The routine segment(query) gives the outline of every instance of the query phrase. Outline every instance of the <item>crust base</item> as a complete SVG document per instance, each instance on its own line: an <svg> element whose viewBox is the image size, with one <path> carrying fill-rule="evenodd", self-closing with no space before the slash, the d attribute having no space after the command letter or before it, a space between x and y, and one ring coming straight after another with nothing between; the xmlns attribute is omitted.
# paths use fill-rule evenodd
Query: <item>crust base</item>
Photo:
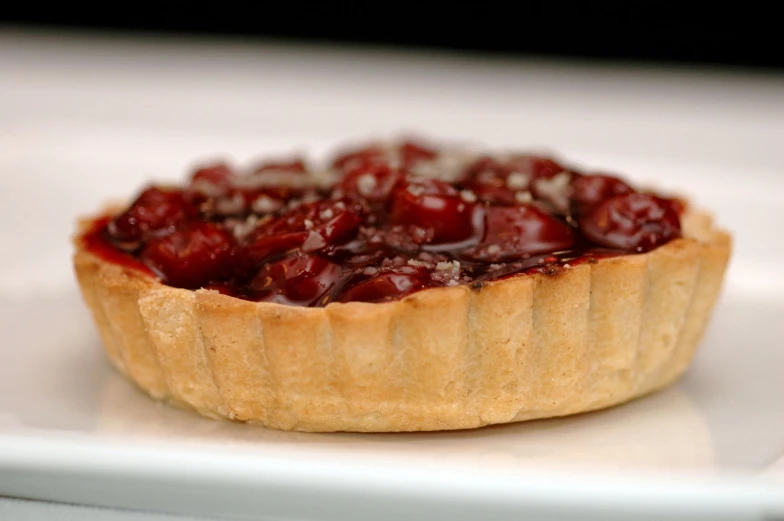
<svg viewBox="0 0 784 521"><path fill-rule="evenodd" d="M713 227L709 215L698 213L684 217L684 236L648 253L610 258L569 268L557 275L526 275L489 283L476 290L469 285L424 290L398 301L379 304L333 303L322 309L245 301L208 290L189 291L165 286L151 276L108 262L86 251L77 234L74 267L84 300L91 311L111 364L153 398L193 410L205 416L253 423L276 429L321 432L339 431L378 432L449 430L573 414L616 405L670 385L686 371L705 330L722 285L731 250L731 236Z"/></svg>

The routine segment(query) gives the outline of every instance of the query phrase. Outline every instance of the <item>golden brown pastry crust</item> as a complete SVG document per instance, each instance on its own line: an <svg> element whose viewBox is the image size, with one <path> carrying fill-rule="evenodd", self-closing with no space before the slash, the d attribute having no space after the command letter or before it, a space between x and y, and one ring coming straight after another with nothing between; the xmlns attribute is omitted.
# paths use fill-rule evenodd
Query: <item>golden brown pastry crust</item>
<svg viewBox="0 0 784 521"><path fill-rule="evenodd" d="M685 372L702 337L718 295L731 251L731 236L713 226L707 213L691 213L684 217L684 236L648 253L610 258L571 267L556 275L524 275L490 283L423 290L401 300L384 303L333 303L320 309L241 300L209 290L192 291L165 286L151 276L104 260L85 250L79 233L75 239L74 267L83 296L91 311L111 364L154 398L192 409L205 416L243 421L283 430L385 432L459 429L584 412L619 404L671 384Z"/></svg>

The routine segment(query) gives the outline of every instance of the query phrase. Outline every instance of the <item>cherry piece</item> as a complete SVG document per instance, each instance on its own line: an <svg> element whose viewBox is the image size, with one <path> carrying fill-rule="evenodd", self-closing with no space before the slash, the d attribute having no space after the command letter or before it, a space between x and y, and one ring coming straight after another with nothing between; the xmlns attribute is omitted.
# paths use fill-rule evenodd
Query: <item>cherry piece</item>
<svg viewBox="0 0 784 521"><path fill-rule="evenodd" d="M296 248L309 252L322 250L329 246L337 245L352 239L356 234L362 221L361 210L349 200L334 201L326 200L302 205L287 214L263 224L255 231L247 249L252 262L259 263L271 256L277 255Z"/></svg>
<svg viewBox="0 0 784 521"><path fill-rule="evenodd" d="M535 206L529 205L518 205L514 206L495 206L487 208L485 231L481 244L476 248L466 252L467 257L479 260L490 260L494 261L530 254L568 250L574 245L574 234L569 226Z"/></svg>
<svg viewBox="0 0 784 521"><path fill-rule="evenodd" d="M473 239L478 240L481 228L482 207L461 197L455 188L441 181L428 179L409 183L399 188L393 193L389 218L390 224L416 227L433 236L429 243L443 245L448 244L457 245Z"/></svg>
<svg viewBox="0 0 784 521"><path fill-rule="evenodd" d="M184 200L195 207L209 211L211 208L202 206L209 201L218 198L225 198L230 189L231 183L234 176L232 171L226 164L221 163L203 167L198 169L192 174L190 185L184 190L183 195Z"/></svg>
<svg viewBox="0 0 784 521"><path fill-rule="evenodd" d="M405 266L385 270L366 280L355 284L343 292L339 298L339 302L349 302L353 301L366 302L377 302L401 298L428 286L430 281L429 272L425 267Z"/></svg>
<svg viewBox="0 0 784 521"><path fill-rule="evenodd" d="M108 226L109 235L115 240L124 243L135 242L144 240L157 232L165 231L195 216L197 212L194 208L186 203L180 190L167 190L155 187L150 187L143 191L125 212L111 221Z"/></svg>
<svg viewBox="0 0 784 521"><path fill-rule="evenodd" d="M375 203L385 201L391 192L403 179L403 173L384 164L371 164L357 167L350 170L346 173L339 185L346 196L354 198L362 198Z"/></svg>
<svg viewBox="0 0 784 521"><path fill-rule="evenodd" d="M303 244L308 237L309 232L302 231L298 232L292 232L269 235L260 234L254 241L247 246L247 250L250 260L256 264L260 264L269 258L276 256L297 248Z"/></svg>
<svg viewBox="0 0 784 521"><path fill-rule="evenodd" d="M295 253L276 262L263 265L250 284L250 289L257 294L259 300L289 304L310 306L317 305L325 306L342 286L342 277L343 271L341 267L315 255Z"/></svg>
<svg viewBox="0 0 784 521"><path fill-rule="evenodd" d="M579 218L579 223L583 233L589 240L606 247L639 252L648 251L670 240L680 236L680 223L677 211L670 201L646 194L633 193L613 197L604 201Z"/></svg>
<svg viewBox="0 0 784 521"><path fill-rule="evenodd" d="M571 198L578 212L583 213L604 200L617 195L622 195L633 192L632 188L618 178L607 175L598 175L588 175L578 176L573 179L571 185Z"/></svg>
<svg viewBox="0 0 784 521"><path fill-rule="evenodd" d="M183 288L198 288L229 275L233 269L233 239L226 231L212 223L194 222L185 227L177 230L167 236L152 238L142 249L139 259L170 285Z"/></svg>

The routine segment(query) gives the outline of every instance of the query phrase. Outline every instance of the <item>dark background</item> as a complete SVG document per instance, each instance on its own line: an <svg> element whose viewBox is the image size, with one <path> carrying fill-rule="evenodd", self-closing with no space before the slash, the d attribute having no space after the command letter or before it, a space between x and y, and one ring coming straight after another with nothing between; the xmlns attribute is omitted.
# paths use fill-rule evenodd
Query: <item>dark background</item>
<svg viewBox="0 0 784 521"><path fill-rule="evenodd" d="M339 2L297 3L284 1L275 3L258 2L246 4L212 3L201 6L182 4L177 9L160 2L153 7L118 3L110 15L72 8L58 14L47 7L20 13L7 7L0 11L0 23L32 28L121 33L187 36L226 36L250 39L465 51L484 54L669 64L751 68L757 70L784 72L784 26L773 7L762 8L746 1L720 11L715 2L699 7L679 4L630 2L624 6L588 2L572 5L568 3L490 2L440 5L426 2L347 3Z"/></svg>

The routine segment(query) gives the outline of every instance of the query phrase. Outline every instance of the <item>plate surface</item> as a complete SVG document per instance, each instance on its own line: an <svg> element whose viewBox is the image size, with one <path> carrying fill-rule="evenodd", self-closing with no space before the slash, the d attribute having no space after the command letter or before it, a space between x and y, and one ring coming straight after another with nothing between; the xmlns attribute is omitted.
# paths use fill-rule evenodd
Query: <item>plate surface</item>
<svg viewBox="0 0 784 521"><path fill-rule="evenodd" d="M783 78L509 62L485 62L457 58L204 43L93 41L0 32L0 233L4 254L0 259L0 494L186 513L242 517L260 513L276 519L418 518L449 519L616 518L634 515L727 518L784 514L784 348L784 279L779 268L784 246L777 232L784 195L784 82ZM618 408L573 417L449 433L376 435L287 433L212 421L153 403L109 368L71 275L69 238L75 216L96 209L102 200L127 196L149 178L177 179L197 160L222 157L245 163L263 152L322 151L336 139L409 131L494 144L549 149L573 161L692 194L736 235L736 249L722 300L692 369L680 383L661 393Z"/></svg>

